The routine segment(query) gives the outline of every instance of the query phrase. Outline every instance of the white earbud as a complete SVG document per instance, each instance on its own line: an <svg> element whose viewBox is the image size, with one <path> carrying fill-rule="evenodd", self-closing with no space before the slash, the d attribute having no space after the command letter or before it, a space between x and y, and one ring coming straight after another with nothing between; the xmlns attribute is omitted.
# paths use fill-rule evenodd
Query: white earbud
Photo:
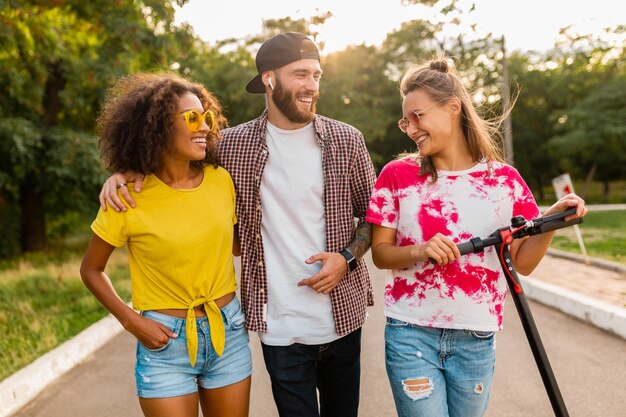
<svg viewBox="0 0 626 417"><path fill-rule="evenodd" d="M268 83L271 89L273 90L274 88L274 86L273 86L271 77L268 77Z"/></svg>

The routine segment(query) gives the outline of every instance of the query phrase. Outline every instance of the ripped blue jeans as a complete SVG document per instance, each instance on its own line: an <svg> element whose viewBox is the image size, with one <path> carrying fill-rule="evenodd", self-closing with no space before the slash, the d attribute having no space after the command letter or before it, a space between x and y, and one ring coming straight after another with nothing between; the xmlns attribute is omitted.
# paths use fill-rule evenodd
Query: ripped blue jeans
<svg viewBox="0 0 626 417"><path fill-rule="evenodd" d="M483 332L466 330L431 328L415 325L388 317L385 332L385 349L386 367L397 411L399 417L478 417L483 416L487 408L491 391L495 364L495 332Z"/></svg>

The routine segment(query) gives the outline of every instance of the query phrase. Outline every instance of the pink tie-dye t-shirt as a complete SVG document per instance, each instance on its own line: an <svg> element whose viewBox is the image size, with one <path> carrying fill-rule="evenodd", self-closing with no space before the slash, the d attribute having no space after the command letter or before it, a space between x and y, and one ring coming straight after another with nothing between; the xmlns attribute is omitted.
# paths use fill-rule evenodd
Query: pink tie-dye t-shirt
<svg viewBox="0 0 626 417"><path fill-rule="evenodd" d="M498 228L509 226L513 216L522 216L527 219L539 217L539 210L532 194L516 169L508 165L496 162L480 163L465 171L438 171L438 179L433 185L428 175L420 175L420 167L412 157L393 161L386 165L380 174L370 201L366 218L367 222L397 230L397 246L403 246L424 243L439 232L450 237L457 244L475 237L485 238ZM493 246L478 254L468 254L449 264L440 266L426 261L405 269L388 271L385 288L385 316L423 326L484 331L493 331L502 329L503 307L506 291L506 281Z"/></svg>

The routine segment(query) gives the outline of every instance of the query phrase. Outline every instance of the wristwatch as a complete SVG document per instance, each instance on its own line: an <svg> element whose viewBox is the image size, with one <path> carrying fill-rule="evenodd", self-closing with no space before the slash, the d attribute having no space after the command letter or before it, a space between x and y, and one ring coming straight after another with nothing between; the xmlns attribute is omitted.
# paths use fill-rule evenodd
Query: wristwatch
<svg viewBox="0 0 626 417"><path fill-rule="evenodd" d="M348 268L348 272L352 272L356 269L358 264L357 260L354 256L349 250L345 249L340 252L342 256L346 259Z"/></svg>

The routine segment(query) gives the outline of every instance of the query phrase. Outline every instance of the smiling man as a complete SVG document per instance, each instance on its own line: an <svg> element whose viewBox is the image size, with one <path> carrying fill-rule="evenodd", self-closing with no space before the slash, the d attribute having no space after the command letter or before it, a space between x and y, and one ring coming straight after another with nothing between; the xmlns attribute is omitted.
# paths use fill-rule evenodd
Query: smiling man
<svg viewBox="0 0 626 417"><path fill-rule="evenodd" d="M230 172L235 184L239 239L241 243L242 266L240 291L247 328L258 333L262 344L265 363L271 379L274 398L281 417L357 417L359 404L361 333L367 306L373 305L371 284L363 256L371 245L371 225L364 220L369 199L375 180L375 173L361 133L353 126L316 114L321 71L318 47L305 34L289 32L276 35L261 46L256 56L257 74L246 86L247 92L267 95L267 109L256 119L222 131L222 140L218 142L218 154L221 165ZM117 210L126 210L117 191L135 208L134 202L125 186L127 181L136 181L135 190L141 189L142 175L130 173L115 174L105 183L99 199L104 210L109 205Z"/></svg>
<svg viewBox="0 0 626 417"><path fill-rule="evenodd" d="M259 118L225 130L219 148L220 161L231 174L236 185L239 231L242 247L241 293L249 329L258 332L277 407L281 416L347 416L358 416L361 328L365 318L367 306L372 304L371 286L365 263L361 259L370 246L371 226L364 222L365 211L375 179L375 173L361 133L350 125L315 114L322 72L318 48L305 34L290 32L277 35L261 45L256 57L258 73L246 86L247 92L267 95L267 108Z"/></svg>

